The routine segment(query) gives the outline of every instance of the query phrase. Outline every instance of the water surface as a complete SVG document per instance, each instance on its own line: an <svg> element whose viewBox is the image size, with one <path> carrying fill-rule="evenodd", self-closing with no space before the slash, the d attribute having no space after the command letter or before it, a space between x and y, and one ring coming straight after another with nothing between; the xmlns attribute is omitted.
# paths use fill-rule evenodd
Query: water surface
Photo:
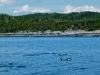
<svg viewBox="0 0 100 75"><path fill-rule="evenodd" d="M100 41L100 37L0 37L0 75L100 75ZM71 60L69 61L61 61L60 58L64 59L67 58L71 58ZM60 53L60 57L59 55Z"/></svg>

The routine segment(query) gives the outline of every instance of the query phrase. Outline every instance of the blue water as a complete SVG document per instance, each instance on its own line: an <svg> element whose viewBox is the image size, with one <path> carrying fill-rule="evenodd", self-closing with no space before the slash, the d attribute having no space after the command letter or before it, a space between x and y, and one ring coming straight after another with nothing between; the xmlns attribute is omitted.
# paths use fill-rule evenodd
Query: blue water
<svg viewBox="0 0 100 75"><path fill-rule="evenodd" d="M100 37L0 37L0 75L100 75ZM71 60L69 61L64 60L65 58L71 58ZM64 61L61 61L60 58L62 58ZM60 57L59 55L60 53Z"/></svg>

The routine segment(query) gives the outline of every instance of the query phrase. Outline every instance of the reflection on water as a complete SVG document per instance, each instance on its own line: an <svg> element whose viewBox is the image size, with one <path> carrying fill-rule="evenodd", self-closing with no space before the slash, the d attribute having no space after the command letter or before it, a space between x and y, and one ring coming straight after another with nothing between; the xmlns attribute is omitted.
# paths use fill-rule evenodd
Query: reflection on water
<svg viewBox="0 0 100 75"><path fill-rule="evenodd" d="M0 37L0 75L99 75L100 73L100 67L99 69L100 63L100 38L98 37ZM71 60L69 61L66 60L69 58L71 58ZM65 61L61 61L61 59L63 60Z"/></svg>

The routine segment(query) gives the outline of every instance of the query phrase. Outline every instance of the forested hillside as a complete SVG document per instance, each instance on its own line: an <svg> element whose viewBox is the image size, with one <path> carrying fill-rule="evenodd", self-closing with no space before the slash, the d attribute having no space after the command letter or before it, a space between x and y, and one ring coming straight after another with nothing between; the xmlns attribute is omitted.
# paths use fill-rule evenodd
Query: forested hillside
<svg viewBox="0 0 100 75"><path fill-rule="evenodd" d="M49 30L56 31L60 30L58 31L73 30L88 30L86 31L100 30L100 13L96 12L83 12L77 13L79 12L75 12L67 14L55 13L39 13L24 15L17 16L13 16L6 14L0 14L0 33L16 32L21 31L42 31Z"/></svg>

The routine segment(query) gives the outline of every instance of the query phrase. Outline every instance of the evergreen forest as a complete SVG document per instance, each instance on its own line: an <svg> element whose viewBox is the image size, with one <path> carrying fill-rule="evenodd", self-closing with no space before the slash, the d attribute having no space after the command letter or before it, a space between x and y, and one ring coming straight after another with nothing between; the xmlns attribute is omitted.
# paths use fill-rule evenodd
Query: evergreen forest
<svg viewBox="0 0 100 75"><path fill-rule="evenodd" d="M74 30L84 30L89 31L100 30L100 13L96 12L92 12L86 11L88 12L73 12L68 14L60 13L37 13L24 15L14 16L6 14L0 14L0 33L13 33L21 31L29 31L33 32L38 31L42 31L42 32L47 30L56 31Z"/></svg>

